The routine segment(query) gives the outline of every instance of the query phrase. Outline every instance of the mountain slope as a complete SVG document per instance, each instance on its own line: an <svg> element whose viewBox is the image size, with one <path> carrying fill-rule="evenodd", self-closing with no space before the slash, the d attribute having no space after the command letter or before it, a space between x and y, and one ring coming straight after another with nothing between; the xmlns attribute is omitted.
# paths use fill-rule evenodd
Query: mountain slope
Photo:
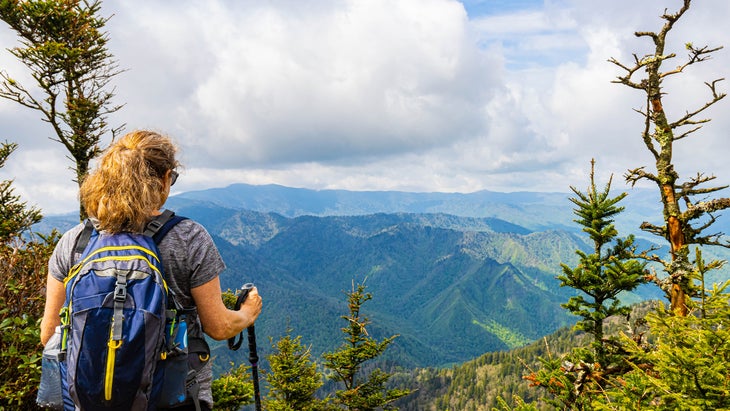
<svg viewBox="0 0 730 411"><path fill-rule="evenodd" d="M547 260L571 259L575 248L584 246L576 237L559 232L518 234L495 232L486 221L481 221L481 231L461 231L433 226L432 221L455 221L442 215L379 214L366 216L299 217L288 219L276 214L222 209L208 204L204 207L181 207L180 213L206 222L229 268L221 277L224 288L238 288L244 282L255 282L265 296L266 306L257 327L258 335L281 336L289 326L308 343L316 354L335 348L340 342L341 316L347 313L344 292L350 289L353 281L364 281L375 297L363 309L373 322L372 334L379 338L399 334L391 355L403 366L438 366L461 362L489 351L507 349L528 343L572 321L559 305L567 299L554 281L555 270L545 270L551 263ZM504 222L493 220L501 228ZM537 249L544 255L538 259Z"/></svg>

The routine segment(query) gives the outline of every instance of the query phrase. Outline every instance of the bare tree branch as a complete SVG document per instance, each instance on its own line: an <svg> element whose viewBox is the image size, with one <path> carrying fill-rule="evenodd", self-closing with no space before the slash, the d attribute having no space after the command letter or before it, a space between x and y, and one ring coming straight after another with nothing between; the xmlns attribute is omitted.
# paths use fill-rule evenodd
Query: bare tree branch
<svg viewBox="0 0 730 411"><path fill-rule="evenodd" d="M684 223L699 218L704 215L730 208L730 198L719 198L697 203L690 206L681 214L680 218Z"/></svg>
<svg viewBox="0 0 730 411"><path fill-rule="evenodd" d="M666 237L667 235L667 230L666 226L657 226L647 222L643 222L640 226L640 228L644 231L649 232L661 237Z"/></svg>
<svg viewBox="0 0 730 411"><path fill-rule="evenodd" d="M647 179L659 183L658 178L653 174L644 171L644 167L640 167L635 169L628 171L624 176L627 182L631 183L632 187L641 179Z"/></svg>
<svg viewBox="0 0 730 411"><path fill-rule="evenodd" d="M662 73L660 77L665 77L683 72L685 68L693 64L705 61L711 58L709 54L717 51L723 48L722 46L711 49L706 46L699 49L695 48L691 43L687 43L686 47L690 52L687 62L677 67L673 70Z"/></svg>
<svg viewBox="0 0 730 411"><path fill-rule="evenodd" d="M706 123L710 121L709 119L696 120L692 120L693 117L704 111L722 99L727 95L724 93L718 93L716 89L716 85L719 81L723 81L724 77L713 81L711 84L705 83L711 89L713 97L710 101L706 102L703 106L692 112L687 112L685 115L674 122L670 123L670 127L674 129L681 126L688 125L692 125ZM686 136L686 135L695 131L701 127L696 127L698 128L689 131L679 137L675 137L675 141Z"/></svg>

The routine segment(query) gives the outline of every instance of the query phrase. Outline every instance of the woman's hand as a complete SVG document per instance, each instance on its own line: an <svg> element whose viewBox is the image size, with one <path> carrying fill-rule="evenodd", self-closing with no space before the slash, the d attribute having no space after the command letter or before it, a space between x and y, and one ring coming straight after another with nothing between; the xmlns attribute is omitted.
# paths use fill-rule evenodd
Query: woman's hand
<svg viewBox="0 0 730 411"><path fill-rule="evenodd" d="M261 311L262 307L262 299L258 292L256 287L254 287L249 290L248 296L241 306L238 311L247 318L250 319L250 323L243 328L247 328L253 324L259 315Z"/></svg>
<svg viewBox="0 0 730 411"><path fill-rule="evenodd" d="M238 311L231 310L225 306L221 297L220 279L216 277L207 283L191 289L192 294L204 332L216 340L224 340L235 336L254 323L262 308L262 300L255 287L249 291L249 295Z"/></svg>

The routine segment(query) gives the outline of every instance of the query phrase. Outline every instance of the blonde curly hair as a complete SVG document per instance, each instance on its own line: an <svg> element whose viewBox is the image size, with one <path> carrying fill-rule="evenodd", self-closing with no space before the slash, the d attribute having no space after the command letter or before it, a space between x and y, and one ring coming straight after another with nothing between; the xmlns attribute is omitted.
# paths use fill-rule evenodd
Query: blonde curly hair
<svg viewBox="0 0 730 411"><path fill-rule="evenodd" d="M110 233L127 232L142 232L155 211L162 207L168 195L164 180L167 173L179 166L175 156L177 149L170 138L151 131L138 130L127 134L106 149L94 171L85 178L80 189L80 198L89 216L98 220L99 229Z"/></svg>

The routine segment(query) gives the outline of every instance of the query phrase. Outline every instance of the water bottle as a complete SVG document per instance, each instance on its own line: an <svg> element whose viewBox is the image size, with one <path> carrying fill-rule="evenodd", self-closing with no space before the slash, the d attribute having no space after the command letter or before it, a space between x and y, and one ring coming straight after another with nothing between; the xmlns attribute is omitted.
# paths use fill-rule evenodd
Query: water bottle
<svg viewBox="0 0 730 411"><path fill-rule="evenodd" d="M59 358L61 342L61 327L57 326L54 333L45 346L42 355L42 373L36 402L39 406L55 410L61 410L63 406L61 378L59 367Z"/></svg>
<svg viewBox="0 0 730 411"><path fill-rule="evenodd" d="M179 319L178 328L175 337L175 344L178 349L183 350L187 352L188 341L187 324L187 319L185 315L181 315Z"/></svg>

